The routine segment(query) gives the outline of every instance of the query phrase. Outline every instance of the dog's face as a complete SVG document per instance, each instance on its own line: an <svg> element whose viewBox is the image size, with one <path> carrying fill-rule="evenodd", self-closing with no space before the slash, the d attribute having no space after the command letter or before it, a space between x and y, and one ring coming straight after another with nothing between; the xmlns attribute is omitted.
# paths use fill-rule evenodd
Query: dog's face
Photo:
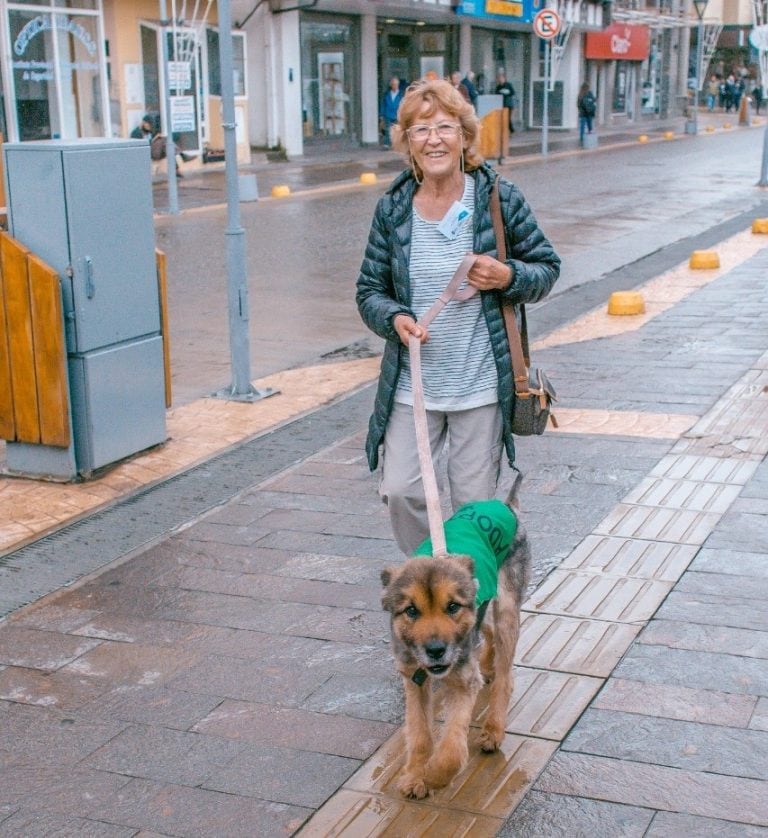
<svg viewBox="0 0 768 838"><path fill-rule="evenodd" d="M392 638L395 657L404 665L424 668L434 677L443 677L454 667L469 659L474 643L476 581L473 576L474 564L471 558L466 556L444 556L439 558L421 557L409 559L403 566L382 570L381 579L384 586L381 606L392 614Z"/></svg>

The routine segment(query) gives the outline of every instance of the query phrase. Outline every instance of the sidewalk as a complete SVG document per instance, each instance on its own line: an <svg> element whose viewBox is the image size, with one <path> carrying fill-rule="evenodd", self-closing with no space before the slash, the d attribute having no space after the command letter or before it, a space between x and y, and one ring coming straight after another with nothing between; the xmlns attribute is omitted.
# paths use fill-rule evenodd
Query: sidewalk
<svg viewBox="0 0 768 838"><path fill-rule="evenodd" d="M596 836L763 835L768 831L768 625L765 614L768 542L768 251L765 240L746 231L719 245L723 269L706 273L672 265L644 287L649 314L619 324L596 310L551 330L535 347L537 364L556 372L561 430L519 443L519 463L526 476L523 504L537 571L525 611L506 743L495 757L476 754L451 787L422 803L403 801L392 789L402 755L402 699L388 649L388 624L379 604L379 569L399 557L361 452L375 366L368 358L328 372L325 398L233 439L229 448L166 480L156 480L135 494L0 560L3 595L32 563L42 576L76 566L85 554L110 565L12 614L0 628L0 836L95 835L103 836L434 835Z"/></svg>

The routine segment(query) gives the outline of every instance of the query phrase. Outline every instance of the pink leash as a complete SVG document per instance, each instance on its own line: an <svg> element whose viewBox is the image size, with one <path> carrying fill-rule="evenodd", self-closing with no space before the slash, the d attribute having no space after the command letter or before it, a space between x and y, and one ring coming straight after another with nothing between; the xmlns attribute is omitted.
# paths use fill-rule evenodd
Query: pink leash
<svg viewBox="0 0 768 838"><path fill-rule="evenodd" d="M417 447L425 494L433 555L438 556L447 554L444 527L435 471L429 442L422 376L420 351L421 343L417 337L410 335L408 344L412 378L414 417ZM442 310L447 303L454 299L462 301L469 300L477 291L476 287L468 286L459 292L460 285L467 279L467 274L477 258L474 254L469 253L463 259L449 283L427 312L417 323L425 329Z"/></svg>

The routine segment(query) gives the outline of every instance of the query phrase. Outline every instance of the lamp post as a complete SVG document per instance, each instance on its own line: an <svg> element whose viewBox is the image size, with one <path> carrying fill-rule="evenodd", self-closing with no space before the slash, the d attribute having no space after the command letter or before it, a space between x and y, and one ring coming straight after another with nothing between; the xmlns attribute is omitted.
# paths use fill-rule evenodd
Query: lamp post
<svg viewBox="0 0 768 838"><path fill-rule="evenodd" d="M708 0L693 0L693 4L698 18L697 35L696 69L695 80L696 87L694 93L694 106L693 135L698 134L698 115L701 85L701 79L703 59L703 19L708 2Z"/></svg>

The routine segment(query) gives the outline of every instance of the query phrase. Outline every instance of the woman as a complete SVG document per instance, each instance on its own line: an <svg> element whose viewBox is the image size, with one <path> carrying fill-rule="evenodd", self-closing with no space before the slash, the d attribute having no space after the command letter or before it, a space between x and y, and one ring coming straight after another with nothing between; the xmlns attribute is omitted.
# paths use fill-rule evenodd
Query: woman
<svg viewBox="0 0 768 838"><path fill-rule="evenodd" d="M406 155L411 167L399 176L377 205L357 286L357 306L363 320L386 344L366 449L371 470L377 468L379 449L383 444L383 467L380 491L388 506L397 544L408 556L430 532L416 448L410 370L407 346L411 333L422 343L422 373L432 453L435 460L449 438L448 477L453 509L467 502L494 497L504 445L511 465L514 460L514 445L509 425L513 394L513 381L501 304L535 302L545 297L558 277L560 261L518 189L486 166L476 150L479 122L471 105L446 80L420 81L407 88L393 131L393 146ZM426 330L416 323L439 295L468 251L478 254L467 281L481 292L466 302L450 302ZM508 243L508 260L503 263L494 258L495 242L488 200L495 180L498 184ZM458 217L457 202L473 213L462 224L450 224Z"/></svg>
<svg viewBox="0 0 768 838"><path fill-rule="evenodd" d="M596 99L590 88L588 82L584 82L580 88L577 99L577 104L579 119L579 134L580 144L583 145L585 132L592 133L593 127L593 121L596 111Z"/></svg>

